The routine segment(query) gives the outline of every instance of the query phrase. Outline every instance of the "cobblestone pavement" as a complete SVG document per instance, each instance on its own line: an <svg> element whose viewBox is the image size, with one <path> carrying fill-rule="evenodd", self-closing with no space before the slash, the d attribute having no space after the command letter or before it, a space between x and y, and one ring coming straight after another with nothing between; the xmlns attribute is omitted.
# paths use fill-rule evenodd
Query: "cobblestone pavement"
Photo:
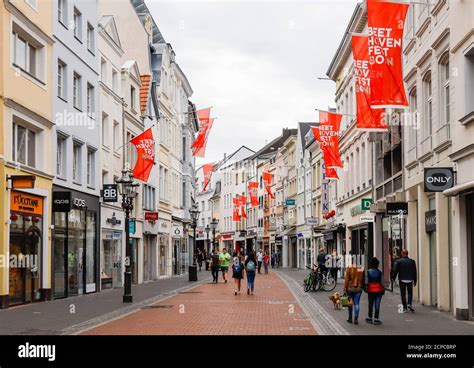
<svg viewBox="0 0 474 368"><path fill-rule="evenodd" d="M241 334L256 335L313 335L317 333L310 320L306 317L302 308L296 301L294 296L287 286L276 273L256 276L256 287L254 295L246 295L246 282L242 281L242 293L234 296L234 283L232 278L226 285L222 281L218 284L206 283L188 292L180 293L163 301L126 316L85 331L81 334L90 335L235 335Z"/></svg>

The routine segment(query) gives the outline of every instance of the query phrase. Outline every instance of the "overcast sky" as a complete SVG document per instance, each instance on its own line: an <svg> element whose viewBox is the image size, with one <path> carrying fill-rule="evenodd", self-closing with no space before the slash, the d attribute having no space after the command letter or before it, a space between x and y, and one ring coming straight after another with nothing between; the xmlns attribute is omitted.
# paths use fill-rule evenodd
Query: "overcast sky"
<svg viewBox="0 0 474 368"><path fill-rule="evenodd" d="M200 109L213 105L212 116L217 118L210 134L205 159L198 160L198 164L221 159L224 153L230 154L243 144L256 151L267 142L280 135L282 127L295 128L298 121L316 121L317 115L315 108L326 108L334 105L335 84L331 81L318 80L317 77L325 77L330 62L341 40L357 1L350 0L338 1L314 0L310 1L228 0L211 1L189 0L148 0L147 4L166 41L171 43L176 54L176 60L187 76L194 91L192 99Z"/></svg>

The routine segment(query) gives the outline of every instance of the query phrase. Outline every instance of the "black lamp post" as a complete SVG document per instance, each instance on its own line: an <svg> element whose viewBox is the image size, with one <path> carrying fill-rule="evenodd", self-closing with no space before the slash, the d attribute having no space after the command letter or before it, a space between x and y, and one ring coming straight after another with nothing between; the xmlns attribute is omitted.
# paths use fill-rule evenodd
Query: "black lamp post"
<svg viewBox="0 0 474 368"><path fill-rule="evenodd" d="M210 226L212 230L213 238L213 252L216 248L216 243L215 245L216 237L216 231L218 223L218 220L214 218L213 219L211 222Z"/></svg>
<svg viewBox="0 0 474 368"><path fill-rule="evenodd" d="M124 271L124 288L123 303L129 303L133 302L132 289L132 274L131 267L132 249L130 241L130 214L133 209L133 199L137 196L138 192L139 183L134 181L132 172L124 169L122 172L122 177L115 182L118 184L119 192L122 196L122 207L125 213L125 222L126 244L125 273Z"/></svg>
<svg viewBox="0 0 474 368"><path fill-rule="evenodd" d="M193 246L193 264L189 266L189 281L197 281L197 272L196 255L197 251L196 242L196 231L197 223L200 213L196 204L194 204L189 211L192 222L191 225L193 228L194 235Z"/></svg>

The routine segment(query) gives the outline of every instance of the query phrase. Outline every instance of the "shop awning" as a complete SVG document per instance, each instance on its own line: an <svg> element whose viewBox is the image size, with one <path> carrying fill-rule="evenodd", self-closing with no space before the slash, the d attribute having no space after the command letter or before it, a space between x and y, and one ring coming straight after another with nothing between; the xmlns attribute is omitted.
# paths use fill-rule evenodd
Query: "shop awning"
<svg viewBox="0 0 474 368"><path fill-rule="evenodd" d="M443 193L446 196L455 196L464 192L469 191L473 191L474 189L474 181L468 181L468 182L461 184L449 189L444 190Z"/></svg>
<svg viewBox="0 0 474 368"><path fill-rule="evenodd" d="M296 235L296 227L292 227L278 234L277 236L280 237L291 235Z"/></svg>

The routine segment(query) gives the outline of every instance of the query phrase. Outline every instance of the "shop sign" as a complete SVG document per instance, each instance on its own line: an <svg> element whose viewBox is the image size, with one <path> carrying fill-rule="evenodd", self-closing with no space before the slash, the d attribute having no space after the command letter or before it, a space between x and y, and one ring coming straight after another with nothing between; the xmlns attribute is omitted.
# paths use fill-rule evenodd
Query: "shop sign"
<svg viewBox="0 0 474 368"><path fill-rule="evenodd" d="M360 216L360 222L366 222L364 223L371 222L375 222L375 217L373 216Z"/></svg>
<svg viewBox="0 0 474 368"><path fill-rule="evenodd" d="M12 191L11 196L11 211L21 212L31 214L43 215L43 198L29 194Z"/></svg>
<svg viewBox="0 0 474 368"><path fill-rule="evenodd" d="M319 224L319 218L311 217L306 219L306 224L312 226L318 226Z"/></svg>
<svg viewBox="0 0 474 368"><path fill-rule="evenodd" d="M182 237L183 233L183 229L182 225L177 224L173 224L172 231L172 236L175 237Z"/></svg>
<svg viewBox="0 0 474 368"><path fill-rule="evenodd" d="M362 198L361 201L361 205L360 207L362 211L366 211L371 209L370 208L371 204L373 204L373 200L370 198Z"/></svg>
<svg viewBox="0 0 474 368"><path fill-rule="evenodd" d="M436 210L425 211L425 231L427 232L431 232L436 231Z"/></svg>
<svg viewBox="0 0 474 368"><path fill-rule="evenodd" d="M53 192L53 202L52 211L55 212L69 212L71 209L71 192Z"/></svg>
<svg viewBox="0 0 474 368"><path fill-rule="evenodd" d="M113 239L116 240L121 239L122 237L122 231L118 231L117 230L113 231Z"/></svg>
<svg viewBox="0 0 474 368"><path fill-rule="evenodd" d="M363 210L361 205L356 205L358 206L355 206L350 209L351 215L352 216L356 216L361 214L365 211Z"/></svg>
<svg viewBox="0 0 474 368"><path fill-rule="evenodd" d="M162 220L158 220L159 222L159 232L169 234L170 232L170 223L168 221Z"/></svg>
<svg viewBox="0 0 474 368"><path fill-rule="evenodd" d="M233 234L223 234L223 239L231 239L233 236Z"/></svg>
<svg viewBox="0 0 474 368"><path fill-rule="evenodd" d="M159 213L157 212L145 212L145 220L148 221L158 221L159 215Z"/></svg>
<svg viewBox="0 0 474 368"><path fill-rule="evenodd" d="M325 215L329 213L330 212L329 207L329 181L326 177L325 170L321 170L322 172L322 187L321 198L322 214Z"/></svg>
<svg viewBox="0 0 474 368"><path fill-rule="evenodd" d="M441 192L448 189L452 188L454 185L454 172L453 168L447 167L449 168L436 167L438 168L424 168L424 192Z"/></svg>
<svg viewBox="0 0 474 368"><path fill-rule="evenodd" d="M285 201L285 205L288 206L292 206L296 204L296 200L294 199L286 199Z"/></svg>
<svg viewBox="0 0 474 368"><path fill-rule="evenodd" d="M36 177L31 175L15 175L7 177L7 180L10 180L12 189L24 188L27 189L33 189L35 184L35 181Z"/></svg>
<svg viewBox="0 0 474 368"><path fill-rule="evenodd" d="M77 198L73 198L72 202L73 206L79 208L83 209L87 208L86 204L86 200L85 199Z"/></svg>
<svg viewBox="0 0 474 368"><path fill-rule="evenodd" d="M386 212L386 214L390 216L401 215L408 215L408 203L404 202L394 202L392 203L387 203Z"/></svg>
<svg viewBox="0 0 474 368"><path fill-rule="evenodd" d="M109 203L109 202L113 203L118 201L118 188L117 184L104 184L101 193L102 198L103 202Z"/></svg>
<svg viewBox="0 0 474 368"><path fill-rule="evenodd" d="M136 230L136 220L134 219L129 219L129 233L131 234L135 234Z"/></svg>

